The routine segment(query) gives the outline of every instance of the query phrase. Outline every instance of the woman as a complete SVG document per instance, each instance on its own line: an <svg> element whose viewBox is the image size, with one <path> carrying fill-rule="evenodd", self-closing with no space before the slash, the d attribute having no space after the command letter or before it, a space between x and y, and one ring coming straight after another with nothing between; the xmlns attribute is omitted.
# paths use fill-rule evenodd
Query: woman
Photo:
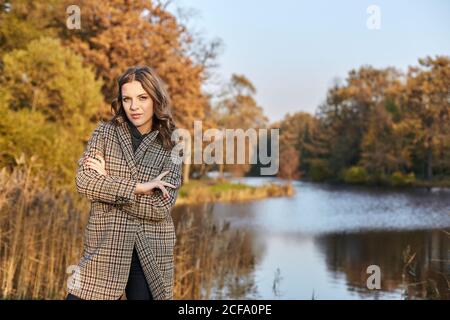
<svg viewBox="0 0 450 320"><path fill-rule="evenodd" d="M125 291L127 299L151 299L160 300L173 298L173 251L176 240L175 230L170 211L176 200L177 193L181 183L181 163L172 160L171 155L172 142L171 135L175 128L170 109L170 100L161 80L150 67L130 67L118 80L118 97L112 102L113 119L108 122L103 122L95 129L82 157L78 162L76 182L78 192L91 200L91 208L89 220L85 231L83 255L69 282L67 299L120 299Z"/></svg>

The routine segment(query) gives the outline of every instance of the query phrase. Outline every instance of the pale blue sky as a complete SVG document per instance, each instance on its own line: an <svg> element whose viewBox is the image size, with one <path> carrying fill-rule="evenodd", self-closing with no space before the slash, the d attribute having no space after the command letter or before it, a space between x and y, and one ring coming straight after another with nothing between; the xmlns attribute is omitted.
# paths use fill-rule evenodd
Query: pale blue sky
<svg viewBox="0 0 450 320"><path fill-rule="evenodd" d="M394 66L406 71L407 66L417 64L417 58L429 55L450 55L450 0L411 1L395 0L377 1L373 0L317 1L284 0L278 1L256 0L176 0L176 6L195 9L197 13L191 20L192 27L202 32L208 38L220 37L224 43L224 49L218 60L220 65L216 72L219 76L215 81L226 82L233 73L244 74L254 83L258 91L256 97L258 104L262 106L271 121L279 120L288 112L305 111L313 113L318 105L325 99L327 89L336 77L345 79L347 72L364 64L370 64L377 67ZM365 10L372 4L378 5L381 11L381 30L369 30L365 24L370 15Z"/></svg>

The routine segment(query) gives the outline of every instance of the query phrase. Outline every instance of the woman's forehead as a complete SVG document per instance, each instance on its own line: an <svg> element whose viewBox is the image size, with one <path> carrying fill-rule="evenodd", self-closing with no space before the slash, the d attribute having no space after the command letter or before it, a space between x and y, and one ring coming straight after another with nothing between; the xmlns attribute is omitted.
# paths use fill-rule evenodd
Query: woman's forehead
<svg viewBox="0 0 450 320"><path fill-rule="evenodd" d="M122 95L133 96L137 96L141 94L145 94L146 92L139 81L134 81L127 83L123 84L121 89L122 93Z"/></svg>

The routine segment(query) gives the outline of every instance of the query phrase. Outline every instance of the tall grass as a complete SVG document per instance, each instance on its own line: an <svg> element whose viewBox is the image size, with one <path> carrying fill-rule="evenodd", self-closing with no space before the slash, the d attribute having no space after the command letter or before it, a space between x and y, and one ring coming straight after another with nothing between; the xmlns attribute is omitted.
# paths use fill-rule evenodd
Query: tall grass
<svg viewBox="0 0 450 320"><path fill-rule="evenodd" d="M204 204L200 206L179 206L174 213L177 229L178 238L175 250L175 289L174 296L178 299L221 299L225 298L242 299L255 293L255 286L252 275L256 262L262 254L255 254L252 244L251 230L236 230L230 227L229 223L217 223L212 216L212 204ZM199 208L204 205L207 208Z"/></svg>
<svg viewBox="0 0 450 320"><path fill-rule="evenodd" d="M66 287L65 283L67 278L66 269L70 264L75 264L81 253L82 245L83 228L86 223L88 209L86 203L79 201L66 191L52 190L42 182L42 177L32 176L29 168L20 168L9 173L4 167L0 173L0 297L4 299L29 299L61 298Z"/></svg>
<svg viewBox="0 0 450 320"><path fill-rule="evenodd" d="M68 267L77 264L82 252L84 229L87 223L89 211L89 201L70 191L56 189L46 182L44 177L32 176L30 168L22 167L10 172L3 168L0 172L0 299L64 299L69 272ZM177 210L184 211L175 218L177 233L177 243L175 247L175 276L174 299L207 299L220 296L224 289L229 296L243 297L253 285L249 274L253 267L254 259L251 248L249 235L242 231L233 231L228 226L215 223L209 213L198 214L194 209L177 206ZM235 279L235 274L240 274L240 279L248 279L246 284Z"/></svg>
<svg viewBox="0 0 450 320"><path fill-rule="evenodd" d="M449 282L450 272L449 266L450 260L448 259L431 259L430 263L423 269L417 261L417 253L409 244L403 251L402 286L403 290L402 294L402 298L407 300L414 299L420 299L435 300L439 299L448 300L450 297L450 280ZM450 233L444 230L440 230L449 238L450 238ZM439 272L439 265L444 266L443 270L447 272Z"/></svg>

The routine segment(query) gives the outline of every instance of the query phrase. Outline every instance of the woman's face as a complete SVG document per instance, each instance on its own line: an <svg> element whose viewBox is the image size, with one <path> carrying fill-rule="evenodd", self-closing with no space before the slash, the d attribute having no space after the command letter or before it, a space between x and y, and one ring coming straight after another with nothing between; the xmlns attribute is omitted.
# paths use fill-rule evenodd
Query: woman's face
<svg viewBox="0 0 450 320"><path fill-rule="evenodd" d="M128 83L123 84L121 89L122 99L122 104L124 108L126 114L128 118L138 129L142 134L148 133L152 129L153 107L153 101L149 94L146 92L139 81L133 81Z"/></svg>

